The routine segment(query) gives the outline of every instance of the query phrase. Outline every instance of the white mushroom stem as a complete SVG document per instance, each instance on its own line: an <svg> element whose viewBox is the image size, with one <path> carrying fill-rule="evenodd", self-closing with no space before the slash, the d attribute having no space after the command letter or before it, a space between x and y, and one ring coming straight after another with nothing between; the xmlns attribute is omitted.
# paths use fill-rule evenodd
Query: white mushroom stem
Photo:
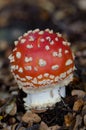
<svg viewBox="0 0 86 130"><path fill-rule="evenodd" d="M65 90L65 86L69 84L69 82L73 80L73 74L70 74L67 78L61 81L56 85L48 87L49 88L44 88L36 90L35 89L33 93L27 93L27 97L25 98L24 99L25 103L24 103L26 111L27 110L32 110L30 109L39 110L46 110L48 108L52 108L56 103L61 101L61 97L65 97L66 95Z"/></svg>
<svg viewBox="0 0 86 130"><path fill-rule="evenodd" d="M28 97L24 98L25 104L24 103L26 110L35 109L40 110L44 110L48 108L49 107L53 107L51 106L55 105L56 102L60 102L61 101L61 97L65 97L65 87L61 87L55 86L57 87L51 88L53 89L49 88L42 91L36 91L35 93L27 94L27 96Z"/></svg>

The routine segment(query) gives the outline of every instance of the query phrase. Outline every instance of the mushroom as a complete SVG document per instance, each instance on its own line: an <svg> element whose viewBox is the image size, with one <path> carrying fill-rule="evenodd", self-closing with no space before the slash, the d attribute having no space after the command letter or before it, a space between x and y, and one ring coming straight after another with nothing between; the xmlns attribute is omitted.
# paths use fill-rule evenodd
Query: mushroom
<svg viewBox="0 0 86 130"><path fill-rule="evenodd" d="M74 57L72 52L70 48L70 43L65 40L64 39L61 34L57 33L54 33L53 30L45 29L44 31L42 30L36 29L32 31L29 31L23 35L24 36L19 37L18 41L15 41L15 47L9 57L11 66L11 70L18 85L20 89L21 89L28 95L23 99L24 101L24 105L26 110L47 110L48 108L52 108L56 103L61 101L61 97L65 97L66 96L65 91L65 86L69 84L73 79L73 72L75 68L74 63Z"/></svg>

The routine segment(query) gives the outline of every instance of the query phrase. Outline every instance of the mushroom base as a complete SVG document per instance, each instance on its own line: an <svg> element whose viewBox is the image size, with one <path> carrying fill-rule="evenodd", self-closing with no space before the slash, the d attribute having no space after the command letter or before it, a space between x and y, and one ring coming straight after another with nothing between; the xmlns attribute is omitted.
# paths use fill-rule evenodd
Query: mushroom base
<svg viewBox="0 0 86 130"><path fill-rule="evenodd" d="M49 108L52 108L56 103L61 101L61 97L65 97L66 96L65 92L66 94L65 90L65 86L69 84L73 79L73 74L70 74L67 78L61 81L57 84L53 85L49 85L51 86L47 88L42 88L41 90L39 89L35 91L32 93L27 93L27 97L23 99L25 103L24 104L26 110L38 110L42 111L40 110L45 110Z"/></svg>

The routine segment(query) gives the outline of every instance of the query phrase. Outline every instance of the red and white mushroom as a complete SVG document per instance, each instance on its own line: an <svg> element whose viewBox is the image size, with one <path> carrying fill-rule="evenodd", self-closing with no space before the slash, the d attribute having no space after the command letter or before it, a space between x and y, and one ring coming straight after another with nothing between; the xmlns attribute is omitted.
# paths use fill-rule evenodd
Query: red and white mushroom
<svg viewBox="0 0 86 130"><path fill-rule="evenodd" d="M34 109L41 110L48 109L46 108L51 107L55 105L55 103L61 101L61 96L64 97L65 97L65 86L69 84L73 79L73 72L75 67L74 64L74 57L70 48L70 43L64 40L64 38L58 33L53 33L53 31L48 29L41 31L38 29L36 29L32 31L29 31L23 35L24 36L19 37L18 41L15 41L15 47L12 52L12 53L9 57L11 65L11 70L18 85L20 89L22 89L27 95L27 96L24 100L25 109L28 110Z"/></svg>

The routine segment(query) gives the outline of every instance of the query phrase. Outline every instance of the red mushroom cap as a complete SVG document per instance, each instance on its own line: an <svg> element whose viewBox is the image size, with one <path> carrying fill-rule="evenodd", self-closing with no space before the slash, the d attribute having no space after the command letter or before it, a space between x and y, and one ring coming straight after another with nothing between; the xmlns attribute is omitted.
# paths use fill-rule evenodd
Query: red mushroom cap
<svg viewBox="0 0 86 130"><path fill-rule="evenodd" d="M11 70L20 87L31 88L31 87L35 88L40 87L47 86L51 84L58 84L59 82L60 81L64 79L72 73L74 69L74 60L72 52L70 48L70 44L62 38L61 34L57 33L53 33L53 31L48 29L41 31L39 29L35 29L37 30L29 31L26 33L21 37L20 37L18 41L15 41L15 47L12 53L9 57L11 64Z"/></svg>

